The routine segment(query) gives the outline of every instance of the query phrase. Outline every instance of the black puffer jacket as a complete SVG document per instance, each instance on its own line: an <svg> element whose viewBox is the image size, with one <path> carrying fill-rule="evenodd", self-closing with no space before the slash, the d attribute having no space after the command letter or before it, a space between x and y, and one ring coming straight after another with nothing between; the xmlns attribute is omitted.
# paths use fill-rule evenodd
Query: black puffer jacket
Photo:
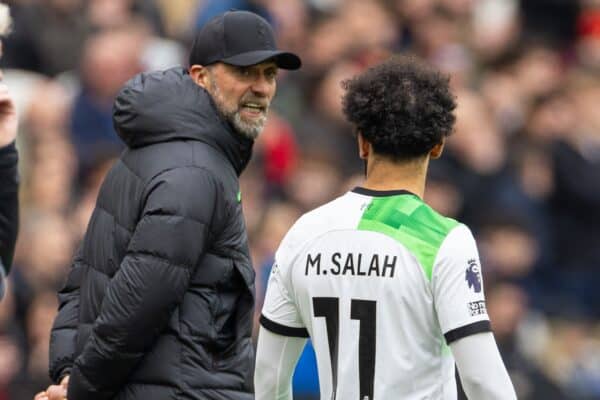
<svg viewBox="0 0 600 400"><path fill-rule="evenodd" d="M102 186L93 215L65 286L60 293L60 309L52 330L50 347L50 375L55 382L70 372L68 400L123 399L252 399L250 384L254 361L251 334L254 299L254 272L251 265L239 194L238 177L250 158L252 142L237 135L218 116L208 95L180 68L140 75L129 81L116 99L114 121L119 134L129 147L108 174Z"/></svg>
<svg viewBox="0 0 600 400"><path fill-rule="evenodd" d="M18 155L14 143L0 148L0 299L2 299L4 292L4 283L3 278L9 272L12 261L18 228L18 182L17 167Z"/></svg>

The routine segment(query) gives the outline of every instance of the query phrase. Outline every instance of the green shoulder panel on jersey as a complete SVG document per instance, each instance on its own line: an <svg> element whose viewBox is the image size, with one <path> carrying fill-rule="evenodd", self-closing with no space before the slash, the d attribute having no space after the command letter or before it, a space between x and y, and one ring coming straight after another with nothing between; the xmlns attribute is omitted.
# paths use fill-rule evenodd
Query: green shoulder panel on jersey
<svg viewBox="0 0 600 400"><path fill-rule="evenodd" d="M407 194L393 196L373 198L371 202L366 208L357 229L382 233L396 240L405 246L418 260L428 280L431 281L433 265L439 248L449 232L460 223L452 219L442 216L426 204L418 196Z"/></svg>

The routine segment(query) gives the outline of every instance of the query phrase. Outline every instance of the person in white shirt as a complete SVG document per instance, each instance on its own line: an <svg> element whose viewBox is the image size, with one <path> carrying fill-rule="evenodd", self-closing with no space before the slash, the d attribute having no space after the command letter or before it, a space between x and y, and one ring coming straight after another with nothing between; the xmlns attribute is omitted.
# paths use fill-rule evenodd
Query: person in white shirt
<svg viewBox="0 0 600 400"><path fill-rule="evenodd" d="M255 374L256 400L292 399L291 376L308 337L312 339L316 354L322 400L456 399L455 363L468 399L516 399L515 392L496 345L486 310L481 270L475 241L467 226L437 213L422 201L429 161L441 155L446 137L453 130L455 102L446 77L414 58L405 56L392 58L345 82L344 113L356 129L359 155L367 163L365 184L302 216L287 233L276 254L261 315Z"/></svg>

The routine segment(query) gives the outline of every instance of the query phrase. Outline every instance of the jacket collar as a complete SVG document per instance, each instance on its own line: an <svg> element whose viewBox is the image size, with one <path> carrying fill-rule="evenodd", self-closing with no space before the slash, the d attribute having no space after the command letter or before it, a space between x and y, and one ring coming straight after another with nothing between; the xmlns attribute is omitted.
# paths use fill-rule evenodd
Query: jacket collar
<svg viewBox="0 0 600 400"><path fill-rule="evenodd" d="M113 122L118 134L130 149L176 140L199 140L221 151L231 163L239 176L250 160L254 141L237 133L230 124L221 117L208 93L194 82L183 68L178 67L167 70L140 74L128 81L116 98L113 109Z"/></svg>

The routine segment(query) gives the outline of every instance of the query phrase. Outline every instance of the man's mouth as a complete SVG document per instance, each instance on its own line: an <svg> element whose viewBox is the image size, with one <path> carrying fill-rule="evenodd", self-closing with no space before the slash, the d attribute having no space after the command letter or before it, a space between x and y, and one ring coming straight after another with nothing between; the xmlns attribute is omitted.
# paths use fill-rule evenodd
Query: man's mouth
<svg viewBox="0 0 600 400"><path fill-rule="evenodd" d="M264 112L266 109L266 105L265 105L258 103L252 102L249 102L242 104L242 108L246 108L252 110L254 110Z"/></svg>
<svg viewBox="0 0 600 400"><path fill-rule="evenodd" d="M265 114L267 109L267 106L263 104L255 102L246 102L245 104L244 102L240 108L240 111L245 114L252 117L256 117L261 116Z"/></svg>

